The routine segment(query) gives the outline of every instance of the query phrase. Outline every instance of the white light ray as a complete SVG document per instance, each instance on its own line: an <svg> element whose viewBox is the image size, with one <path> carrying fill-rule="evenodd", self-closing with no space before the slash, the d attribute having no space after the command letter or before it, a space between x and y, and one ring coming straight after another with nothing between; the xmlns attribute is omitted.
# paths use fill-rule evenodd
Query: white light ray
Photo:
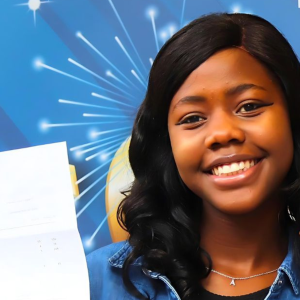
<svg viewBox="0 0 300 300"><path fill-rule="evenodd" d="M143 76L139 69L129 54L120 40L116 35L115 38L115 39L118 44L121 48L130 61L136 69L139 74L144 81L145 79L143 77Z"/></svg>
<svg viewBox="0 0 300 300"><path fill-rule="evenodd" d="M235 13L240 13L241 12L241 8L240 5L237 4L237 5L232 6L232 12Z"/></svg>
<svg viewBox="0 0 300 300"><path fill-rule="evenodd" d="M127 84L117 77L110 71L108 70L106 73L107 76L112 78L124 85L128 87L129 87ZM140 92L142 91L135 85L131 82L130 82L133 87L135 88Z"/></svg>
<svg viewBox="0 0 300 300"><path fill-rule="evenodd" d="M81 154L83 154L94 150L97 149L101 148L110 144L115 143L120 141L124 141L124 137L123 137L116 139L100 145L92 147L93 148L91 148L86 149L78 152Z"/></svg>
<svg viewBox="0 0 300 300"><path fill-rule="evenodd" d="M109 163L111 162L109 161L108 161L104 163L87 174L78 180L76 182L77 186L79 184L92 175L103 167Z"/></svg>
<svg viewBox="0 0 300 300"><path fill-rule="evenodd" d="M43 119L39 121L38 126L41 132L47 132L49 128L48 129L47 124L50 122L46 119Z"/></svg>
<svg viewBox="0 0 300 300"><path fill-rule="evenodd" d="M154 10L150 10L149 13L149 17L150 15L153 30L154 34L155 40L157 51L158 53L159 51L159 47L158 42L156 29L154 15L155 17L155 13Z"/></svg>
<svg viewBox="0 0 300 300"><path fill-rule="evenodd" d="M87 146L90 146L104 141L109 140L116 137L120 136L124 137L127 136L127 133L122 133L120 134L114 135L104 139L100 139L97 141L92 142L88 143L73 147L68 150L72 151L77 150L83 148Z"/></svg>
<svg viewBox="0 0 300 300"><path fill-rule="evenodd" d="M93 247L94 245L93 246L93 241L89 241L89 239L84 237L82 237L82 242L84 246L84 249L89 249Z"/></svg>
<svg viewBox="0 0 300 300"><path fill-rule="evenodd" d="M94 84L90 82L77 77L70 74L57 69L47 65L40 61L38 59L35 63L37 67L42 67L46 69L50 70L65 76L76 80L87 84L102 90L110 93L121 97L124 98L125 96L114 92L101 87L98 85Z"/></svg>
<svg viewBox="0 0 300 300"><path fill-rule="evenodd" d="M48 1L32 0L28 0L28 2L26 3L16 4L16 6L28 6L30 10L32 10L33 11L34 25L36 25L36 11L40 8L41 4L48 3L52 2L53 1Z"/></svg>
<svg viewBox="0 0 300 300"><path fill-rule="evenodd" d="M78 196L74 199L76 203L76 201L77 201L90 190L100 181L104 178L106 177L109 172L109 170L103 174L87 188ZM79 214L80 216L80 211L77 215L77 218Z"/></svg>
<svg viewBox="0 0 300 300"><path fill-rule="evenodd" d="M108 0L114 11L123 29L135 52L140 62L146 73L148 72L144 64L143 63L141 58L136 48L133 43L131 38L129 34L120 17L112 1L110 0Z"/></svg>
<svg viewBox="0 0 300 300"><path fill-rule="evenodd" d="M100 181L110 172L110 170L112 170L122 162L123 162L123 160L119 160L121 161L119 162L112 167L111 169L107 171L95 181L90 185L74 199L76 203L76 201L77 201L84 195L89 191ZM79 213L79 215L81 214L80 211L77 215L77 217Z"/></svg>
<svg viewBox="0 0 300 300"><path fill-rule="evenodd" d="M135 98L134 96L128 93L122 89L112 83L104 78L100 76L94 72L87 68L70 58L68 58L68 61L73 64L87 72L91 74L97 78L101 80L107 84L113 87L122 92L130 97Z"/></svg>
<svg viewBox="0 0 300 300"><path fill-rule="evenodd" d="M118 146L118 147L109 152L104 152L104 150L102 156L105 156L106 158L110 156L110 155L115 153L118 149L120 146Z"/></svg>
<svg viewBox="0 0 300 300"><path fill-rule="evenodd" d="M110 98L99 94L92 92L94 93L91 93L92 96L105 100L115 103L125 106L130 107L136 109L136 107L129 104L124 103Z"/></svg>
<svg viewBox="0 0 300 300"><path fill-rule="evenodd" d="M130 116L118 115L111 115L97 114L83 113L83 117L94 117L109 118L126 118L126 119L130 118ZM134 118L133 116L132 118Z"/></svg>
<svg viewBox="0 0 300 300"><path fill-rule="evenodd" d="M108 153L110 155L112 153L114 153L115 154L113 158L119 157L119 156L123 155L124 152L129 150L125 148L127 147L123 148L125 149L121 149L123 150L116 155L116 150L115 149L112 151ZM107 156L107 153L105 153L106 154Z"/></svg>
<svg viewBox="0 0 300 300"><path fill-rule="evenodd" d="M91 48L103 59L115 70L125 79L130 83L133 84L117 67L102 54L92 43L83 36L81 32L77 32L76 36L82 40L84 42Z"/></svg>
<svg viewBox="0 0 300 300"><path fill-rule="evenodd" d="M117 129L109 130L105 131L95 132L95 136L98 136L114 132L122 131L130 129L132 129L132 126L127 126L129 127L125 127Z"/></svg>
<svg viewBox="0 0 300 300"><path fill-rule="evenodd" d="M77 216L77 218L91 205L94 201L105 189L107 184L111 182L113 180L122 172L124 167L121 169L116 174L116 175L111 178L111 180L104 185L97 194L95 194L93 198L78 212L76 216ZM107 171L107 173L105 175L109 173Z"/></svg>
<svg viewBox="0 0 300 300"><path fill-rule="evenodd" d="M300 0L298 0L298 8L300 8Z"/></svg>
<svg viewBox="0 0 300 300"><path fill-rule="evenodd" d="M117 146L115 144L110 147L106 148L105 150L101 150L101 151L94 154L84 159L87 161L89 161L94 158L103 154L107 154L106 150L107 151L113 149L115 149L111 151L113 151L117 150L120 146L120 142Z"/></svg>
<svg viewBox="0 0 300 300"><path fill-rule="evenodd" d="M130 88L128 84L127 84L123 81L121 80L117 77L109 70L107 70L105 74L106 74L106 76L114 79L121 84L128 88Z"/></svg>
<svg viewBox="0 0 300 300"><path fill-rule="evenodd" d="M34 9L33 13L34 25L35 27L36 25L36 12Z"/></svg>
<svg viewBox="0 0 300 300"><path fill-rule="evenodd" d="M94 238L99 231L100 230L107 219L111 214L117 206L119 203L117 200L115 204L114 202L114 206L108 211L106 215L101 222L90 238L89 237L88 241L90 244ZM103 188L103 191L106 187L107 185L108 184L113 180L123 171L124 167L114 175L111 179ZM94 197L98 197L102 191L101 189Z"/></svg>
<svg viewBox="0 0 300 300"><path fill-rule="evenodd" d="M133 70L131 70L131 72L143 86L146 90L147 88L147 87L140 78L137 73Z"/></svg>
<svg viewBox="0 0 300 300"><path fill-rule="evenodd" d="M160 31L159 35L161 40L162 40L163 44L165 44L167 40L167 36L168 38L167 33L165 30L161 30L163 31Z"/></svg>
<svg viewBox="0 0 300 300"><path fill-rule="evenodd" d="M169 33L170 37L172 37L176 31L176 29L174 25L170 25L169 28Z"/></svg>
<svg viewBox="0 0 300 300"><path fill-rule="evenodd" d="M151 67L153 64L153 58L150 57L149 60ZM299 0L299 1L300 1L300 0Z"/></svg>
<svg viewBox="0 0 300 300"><path fill-rule="evenodd" d="M106 121L102 122L92 122L74 123L56 123L58 124L44 123L43 125L44 129L48 128L59 127L76 126L94 125L103 124L108 124L115 123L115 121ZM127 122L126 120L124 121L118 121L121 122Z"/></svg>
<svg viewBox="0 0 300 300"><path fill-rule="evenodd" d="M108 107L106 106L102 106L90 104L79 102L67 100L61 99L59 99L58 102L60 103L76 105L81 106L91 107L103 109L111 110L120 112L120 109ZM122 111L132 112L132 110L130 110L122 109Z"/></svg>
<svg viewBox="0 0 300 300"><path fill-rule="evenodd" d="M183 0L182 10L181 14L180 27L181 29L183 26L183 21L185 8L186 0Z"/></svg>

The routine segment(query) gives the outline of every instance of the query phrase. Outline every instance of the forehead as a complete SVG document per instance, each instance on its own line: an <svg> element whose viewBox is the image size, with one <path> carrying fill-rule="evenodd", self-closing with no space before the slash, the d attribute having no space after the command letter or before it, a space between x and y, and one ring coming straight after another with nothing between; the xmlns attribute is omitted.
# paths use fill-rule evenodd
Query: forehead
<svg viewBox="0 0 300 300"><path fill-rule="evenodd" d="M252 84L263 87L266 90L270 92L280 92L280 89L274 76L257 60L244 50L239 48L231 48L229 49L221 50L209 58L191 73L173 97L170 108L175 105L183 96L204 95L210 98L225 95L229 89L240 84Z"/></svg>

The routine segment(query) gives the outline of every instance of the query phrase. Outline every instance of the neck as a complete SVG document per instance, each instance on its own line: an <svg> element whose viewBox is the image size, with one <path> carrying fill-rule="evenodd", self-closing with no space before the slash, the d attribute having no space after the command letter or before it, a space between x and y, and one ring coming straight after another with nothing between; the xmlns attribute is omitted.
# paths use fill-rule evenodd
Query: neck
<svg viewBox="0 0 300 300"><path fill-rule="evenodd" d="M203 220L201 227L201 247L207 251L212 259L213 263L213 269L234 276L246 276L268 271L278 268L283 260L287 252L287 238L280 225L278 219L278 215L282 207L282 201L278 201L266 206L267 208L261 207L255 211L248 214L240 215L227 215L217 211L206 203L203 204L204 207Z"/></svg>

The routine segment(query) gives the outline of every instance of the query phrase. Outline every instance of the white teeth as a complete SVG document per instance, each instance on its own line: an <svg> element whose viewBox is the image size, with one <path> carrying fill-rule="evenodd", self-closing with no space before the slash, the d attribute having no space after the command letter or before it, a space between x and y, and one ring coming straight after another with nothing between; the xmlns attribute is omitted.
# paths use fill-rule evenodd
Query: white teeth
<svg viewBox="0 0 300 300"><path fill-rule="evenodd" d="M223 171L222 167L218 166L220 167L217 167L218 171L219 176L220 175L224 172ZM215 169L216 169L216 168L215 167Z"/></svg>
<svg viewBox="0 0 300 300"><path fill-rule="evenodd" d="M231 171L230 165L224 165L222 169L223 169L222 172L223 173L230 173Z"/></svg>
<svg viewBox="0 0 300 300"><path fill-rule="evenodd" d="M239 170L239 164L237 163L233 163L232 165L231 163L230 169L231 167L231 172L234 172Z"/></svg>
<svg viewBox="0 0 300 300"><path fill-rule="evenodd" d="M213 168L212 172L214 175L221 176L221 175L226 176L239 174L248 169L256 164L255 160L245 160L247 161L235 162L230 164L216 167Z"/></svg>

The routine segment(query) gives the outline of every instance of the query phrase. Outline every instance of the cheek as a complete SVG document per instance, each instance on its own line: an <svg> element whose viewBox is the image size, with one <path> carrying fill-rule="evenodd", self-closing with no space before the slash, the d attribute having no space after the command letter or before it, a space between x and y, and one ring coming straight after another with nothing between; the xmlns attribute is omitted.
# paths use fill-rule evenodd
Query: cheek
<svg viewBox="0 0 300 300"><path fill-rule="evenodd" d="M255 142L258 147L266 151L273 165L272 168L277 170L278 172L283 173L288 171L292 162L293 158L293 139L288 116L285 110L278 110L277 113L270 114L270 116L261 120L249 133L249 139Z"/></svg>
<svg viewBox="0 0 300 300"><path fill-rule="evenodd" d="M203 144L203 139L202 135L193 131L187 131L181 132L176 130L169 133L171 142L172 150L177 168L182 179L185 177L187 171L198 170L202 159L204 149Z"/></svg>
<svg viewBox="0 0 300 300"><path fill-rule="evenodd" d="M267 118L265 119L263 124L261 124L262 131L266 133L261 137L266 140L264 143L269 145L273 150L275 152L283 155L288 153L293 152L293 141L292 134L287 113L285 111L281 111L277 114L273 114L269 119Z"/></svg>

